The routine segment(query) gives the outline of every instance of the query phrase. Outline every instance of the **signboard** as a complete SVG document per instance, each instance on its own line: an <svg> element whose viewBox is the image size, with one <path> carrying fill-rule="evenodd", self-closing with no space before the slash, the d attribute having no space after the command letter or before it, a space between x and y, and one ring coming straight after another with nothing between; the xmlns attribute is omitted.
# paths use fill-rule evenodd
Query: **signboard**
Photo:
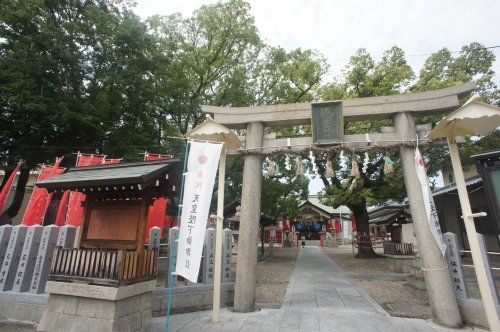
<svg viewBox="0 0 500 332"><path fill-rule="evenodd" d="M313 104L312 109L313 144L329 144L341 142L343 135L343 127L342 102L330 102L328 103Z"/></svg>
<svg viewBox="0 0 500 332"><path fill-rule="evenodd" d="M278 227L265 227L264 230L265 231L264 238L264 242L267 243L281 243L282 241L282 230Z"/></svg>

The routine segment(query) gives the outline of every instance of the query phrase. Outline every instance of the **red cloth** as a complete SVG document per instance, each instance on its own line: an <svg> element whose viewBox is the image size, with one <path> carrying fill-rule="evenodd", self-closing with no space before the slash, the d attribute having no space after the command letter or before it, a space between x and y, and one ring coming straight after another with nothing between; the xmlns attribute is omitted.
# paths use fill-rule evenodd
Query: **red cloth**
<svg viewBox="0 0 500 332"><path fill-rule="evenodd" d="M336 220L334 221L335 225L335 231L337 234L341 232L341 222L340 220Z"/></svg>
<svg viewBox="0 0 500 332"><path fill-rule="evenodd" d="M171 156L167 155L155 154L150 154L146 153L145 156L144 160L146 161L163 160L171 159Z"/></svg>
<svg viewBox="0 0 500 332"><path fill-rule="evenodd" d="M63 194L60 201L56 217L54 224L57 226L62 226L65 224L67 213L70 190L66 190Z"/></svg>
<svg viewBox="0 0 500 332"><path fill-rule="evenodd" d="M52 199L53 193L48 193L46 189L35 186L30 199L30 200L23 217L21 224L29 226L36 225L43 225L44 218L48 207ZM44 166L41 170L37 180L37 182L65 173L65 168L58 167L60 164L63 158L57 158L53 166Z"/></svg>
<svg viewBox="0 0 500 332"><path fill-rule="evenodd" d="M356 215L352 214L352 230L353 232L357 230L357 228L355 216Z"/></svg>
<svg viewBox="0 0 500 332"><path fill-rule="evenodd" d="M69 202L68 206L66 223L64 224L71 225L76 227L80 226L83 215L83 209L82 204L85 199L85 194L78 192L74 192L72 191L69 196ZM80 154L77 159L76 167L82 167L89 166L102 165L104 161L104 155L92 155Z"/></svg>
<svg viewBox="0 0 500 332"><path fill-rule="evenodd" d="M153 204L149 207L148 212L148 216L146 233L146 237L145 241L147 242L149 238L149 232L152 227L156 226L163 230L164 226L166 210L167 206L167 199L162 197L154 199Z"/></svg>
<svg viewBox="0 0 500 332"><path fill-rule="evenodd" d="M145 241L147 242L149 238L149 232L152 226L156 226L163 230L165 223L165 217L167 205L167 198L156 198L153 203L148 210L148 217L147 224L146 237ZM146 153L144 159L145 161L166 160L172 157L164 155L158 154L150 154Z"/></svg>
<svg viewBox="0 0 500 332"><path fill-rule="evenodd" d="M12 173L2 189L0 193L0 213L2 212L3 208L11 188L14 180L19 169L19 164L18 164Z"/></svg>
<svg viewBox="0 0 500 332"><path fill-rule="evenodd" d="M105 159L104 162L104 164L118 164L120 163L122 159Z"/></svg>

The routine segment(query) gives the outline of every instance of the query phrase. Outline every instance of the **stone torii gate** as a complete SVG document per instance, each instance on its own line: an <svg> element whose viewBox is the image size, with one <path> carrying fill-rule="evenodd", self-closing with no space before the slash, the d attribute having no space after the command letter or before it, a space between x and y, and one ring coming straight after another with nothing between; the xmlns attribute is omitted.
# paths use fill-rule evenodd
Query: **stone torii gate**
<svg viewBox="0 0 500 332"><path fill-rule="evenodd" d="M247 312L255 310L255 301L258 231L260 212L262 177L262 152L269 153L276 151L295 153L308 150L317 143L310 137L276 139L274 135L264 135L264 127L275 127L301 125L311 125L313 109L329 102L313 103L302 103L271 105L248 107L225 107L203 106L202 111L213 115L215 121L233 129L247 129L244 139L244 167L237 268L234 305L235 312ZM471 82L459 86L419 93L351 99L333 102L341 108L340 122L351 121L392 119L394 127L384 127L381 133L370 133L368 141L366 134L350 135L341 135L341 142L348 148L365 148L375 141L380 146L390 146L397 142L415 142L417 135L423 138L430 126L415 126L413 115L433 114L450 111L459 106L459 99L472 91L474 87ZM430 302L437 322L450 327L462 326L462 322L446 262L433 238L427 222L421 188L418 181L414 164L414 148L410 146L401 146L400 151L406 187L420 252ZM229 151L229 154L239 154L243 151Z"/></svg>

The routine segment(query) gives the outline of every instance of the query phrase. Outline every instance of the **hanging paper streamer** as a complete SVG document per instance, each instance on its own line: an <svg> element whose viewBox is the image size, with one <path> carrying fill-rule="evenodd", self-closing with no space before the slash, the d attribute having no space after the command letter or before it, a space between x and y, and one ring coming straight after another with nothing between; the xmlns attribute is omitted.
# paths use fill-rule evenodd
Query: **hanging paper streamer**
<svg viewBox="0 0 500 332"><path fill-rule="evenodd" d="M288 171L290 171L292 168L290 161L290 158L288 154L287 154L285 158L285 169Z"/></svg>
<svg viewBox="0 0 500 332"><path fill-rule="evenodd" d="M301 158L299 157L297 157L296 162L297 167L296 168L296 176L303 176L304 174L304 170Z"/></svg>
<svg viewBox="0 0 500 332"><path fill-rule="evenodd" d="M335 178L335 171L334 171L332 163L330 159L328 159L326 165L326 170L325 174L327 178L331 178L331 179Z"/></svg>
<svg viewBox="0 0 500 332"><path fill-rule="evenodd" d="M271 159L269 159L268 164L268 176L270 177L274 177L275 175L275 164L273 160Z"/></svg>
<svg viewBox="0 0 500 332"><path fill-rule="evenodd" d="M360 178L360 174L357 159L356 161L356 157L353 153L352 162L350 176L356 178L356 179Z"/></svg>
<svg viewBox="0 0 500 332"><path fill-rule="evenodd" d="M365 152L365 158L364 158L362 171L366 174L367 172L369 161L369 156L367 152Z"/></svg>
<svg viewBox="0 0 500 332"><path fill-rule="evenodd" d="M384 161L384 172L385 174L389 174L393 172L393 162L389 157L385 156L383 157Z"/></svg>
<svg viewBox="0 0 500 332"><path fill-rule="evenodd" d="M312 150L310 150L309 157L310 160L312 164L312 169L313 173L317 174L318 170L317 166L315 162L315 158L316 159Z"/></svg>
<svg viewBox="0 0 500 332"><path fill-rule="evenodd" d="M343 149L340 154L340 169L342 172L346 172L348 169L348 164L347 166L348 159L345 155Z"/></svg>
<svg viewBox="0 0 500 332"><path fill-rule="evenodd" d="M279 166L277 163L273 163L275 164L275 175L273 176L278 176L280 175L280 171Z"/></svg>

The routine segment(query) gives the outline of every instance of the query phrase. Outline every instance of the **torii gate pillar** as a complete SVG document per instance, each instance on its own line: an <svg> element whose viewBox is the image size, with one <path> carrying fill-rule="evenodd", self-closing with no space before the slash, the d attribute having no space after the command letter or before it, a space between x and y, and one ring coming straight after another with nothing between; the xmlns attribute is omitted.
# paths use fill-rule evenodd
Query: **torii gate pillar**
<svg viewBox="0 0 500 332"><path fill-rule="evenodd" d="M256 274L258 247L257 248L260 216L262 177L262 157L259 155L246 155L244 161L243 183L242 188L240 226L239 225L238 259L236 277L234 303L234 311L239 312L246 312L253 311L255 307ZM263 145L264 129L264 124L260 122L247 123L246 142L246 148L258 148Z"/></svg>
<svg viewBox="0 0 500 332"><path fill-rule="evenodd" d="M410 147L400 147L400 153L404 174L404 178L414 227L425 276L425 282L429 299L436 321L449 327L458 327L462 326L462 322L454 292L447 263L432 236L427 220L422 192L417 177L414 159L414 148ZM394 114L394 123L400 139L409 141L414 140L417 134L412 114L408 111Z"/></svg>

